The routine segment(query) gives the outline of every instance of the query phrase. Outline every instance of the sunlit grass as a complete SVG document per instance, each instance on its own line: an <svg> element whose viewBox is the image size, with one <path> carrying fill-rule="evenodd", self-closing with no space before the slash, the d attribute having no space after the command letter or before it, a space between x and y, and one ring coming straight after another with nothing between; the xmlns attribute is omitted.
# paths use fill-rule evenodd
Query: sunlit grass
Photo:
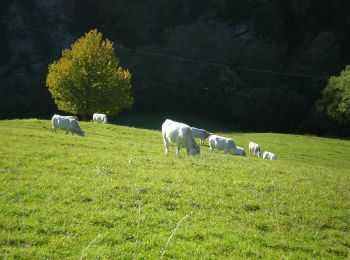
<svg viewBox="0 0 350 260"><path fill-rule="evenodd" d="M269 150L277 155L278 161L264 161L250 155L243 157L227 155L217 151L208 154L208 147L203 145L200 157L189 157L181 149L179 158L175 158L175 146L171 147L169 158L165 156L160 131L156 131L83 122L82 126L86 133L85 138L65 134L63 130L51 134L49 120L0 120L0 176L1 180L0 207L0 253L3 258L95 258L99 257L114 258L160 258L164 251L164 258L248 258L345 258L349 255L350 240L350 141L303 136L266 133L220 133L234 139L236 143L246 149L250 140L260 144L263 150ZM186 217L168 242L178 223L189 213Z"/></svg>

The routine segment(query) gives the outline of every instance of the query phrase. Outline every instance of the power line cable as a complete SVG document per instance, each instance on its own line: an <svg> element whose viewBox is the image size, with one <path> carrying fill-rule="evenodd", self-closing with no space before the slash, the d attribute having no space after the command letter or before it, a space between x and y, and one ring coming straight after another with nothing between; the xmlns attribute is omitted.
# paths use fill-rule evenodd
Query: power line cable
<svg viewBox="0 0 350 260"><path fill-rule="evenodd" d="M194 59L171 55L167 55L155 52L139 49L131 48L120 46L115 46L116 49L131 51L147 55L151 55L153 56L166 58L181 61L202 64L225 68L232 68L238 70L254 72L271 74L287 76L295 77L308 78L324 78L317 76L295 73L291 73L274 71L261 69L252 68L246 67L236 66L201 60ZM25 25L20 25L26 28L37 31L42 32L48 33L54 38L53 32L38 27ZM3 20L3 22L10 24L16 24L14 22Z"/></svg>
<svg viewBox="0 0 350 260"><path fill-rule="evenodd" d="M254 72L265 73L281 75L308 78L314 78L315 76L303 74L281 72L268 70L258 69L245 67L235 66L213 62L206 61L187 58L179 56L170 55L166 55L159 53L144 50L138 49L119 46L115 46L116 49L119 49L141 53L146 55L150 55L154 56L167 58L182 61L196 63L214 66L225 68L233 68L237 70L249 71Z"/></svg>

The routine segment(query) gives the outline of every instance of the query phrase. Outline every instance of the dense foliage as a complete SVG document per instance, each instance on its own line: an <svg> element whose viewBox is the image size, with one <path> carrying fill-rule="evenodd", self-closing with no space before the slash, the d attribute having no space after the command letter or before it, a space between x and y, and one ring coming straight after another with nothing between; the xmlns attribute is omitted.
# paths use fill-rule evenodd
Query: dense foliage
<svg viewBox="0 0 350 260"><path fill-rule="evenodd" d="M323 92L323 104L327 111L327 114L341 124L350 124L350 64L341 73L339 76L332 76Z"/></svg>
<svg viewBox="0 0 350 260"><path fill-rule="evenodd" d="M108 39L102 41L102 34L95 29L87 33L72 45L71 49L65 49L62 53L62 57L58 60L49 65L49 70L46 83L49 89L59 110L75 114L90 115L97 111L111 115L116 114L125 108L129 108L133 100L130 92L131 88L130 84L131 76L128 70L123 70L119 65L119 59L115 56L113 45Z"/></svg>
<svg viewBox="0 0 350 260"><path fill-rule="evenodd" d="M331 117L325 108L320 109L322 92L331 76L336 75L350 62L350 2L346 0L326 0L322 1L308 0L224 0L220 1L176 0L171 1L109 0L94 1L90 0L33 1L16 1L4 0L0 13L1 25L0 54L2 58L0 68L1 86L1 117L12 117L50 114L54 110L45 86L46 65L59 57L61 51L88 30L96 27L115 43L121 63L133 72L132 85L135 101L134 110L163 111L190 111L229 122L235 128L240 127L252 130L313 132L319 134L349 135L349 129ZM31 106L35 101L39 106Z"/></svg>

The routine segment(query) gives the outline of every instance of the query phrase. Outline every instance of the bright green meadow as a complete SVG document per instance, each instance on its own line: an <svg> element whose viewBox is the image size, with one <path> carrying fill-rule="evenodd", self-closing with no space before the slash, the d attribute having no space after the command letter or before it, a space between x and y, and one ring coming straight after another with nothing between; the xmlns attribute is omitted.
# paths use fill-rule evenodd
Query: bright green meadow
<svg viewBox="0 0 350 260"><path fill-rule="evenodd" d="M80 123L86 134L85 138L66 133L62 130L52 133L50 120L29 119L25 120L4 120L0 122L0 259L40 259L153 258L196 259L200 258L227 259L247 258L280 259L347 259L350 255L350 141L309 136L266 133L220 133L234 139L236 144L247 149L248 141L254 141L277 155L277 161L265 161L249 154L245 157L234 156L218 151L209 153L207 144L201 147L201 156L189 157L182 148L179 157L175 157L175 145L171 146L170 155L166 157L160 131L85 122Z"/></svg>

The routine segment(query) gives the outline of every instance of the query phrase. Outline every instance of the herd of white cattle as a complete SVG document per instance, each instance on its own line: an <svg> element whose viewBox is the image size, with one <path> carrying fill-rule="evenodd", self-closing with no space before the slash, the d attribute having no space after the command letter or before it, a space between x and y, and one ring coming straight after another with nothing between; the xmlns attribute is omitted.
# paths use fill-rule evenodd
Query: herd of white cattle
<svg viewBox="0 0 350 260"><path fill-rule="evenodd" d="M170 142L176 143L176 154L178 157L180 148L185 148L189 155L200 155L200 146L195 142L195 138L200 138L200 144L203 144L207 138L210 146L209 151L213 151L215 149L224 151L224 153L229 153L235 155L245 156L246 154L244 148L237 146L233 140L233 139L213 134L203 129L199 129L194 127L191 127L183 123L173 121L167 118L162 125L162 135L164 143L165 149L165 154L168 155L169 151ZM260 158L261 149L259 145L251 141L248 146L249 151ZM262 158L266 160L277 160L276 155L270 152L266 151L263 154Z"/></svg>
<svg viewBox="0 0 350 260"><path fill-rule="evenodd" d="M209 151L217 150L224 151L224 153L229 153L233 155L246 156L245 149L236 145L232 138L228 138L213 134L203 129L191 127L186 124L167 119L166 119L162 125L162 135L165 148L165 154L168 155L171 141L176 144L176 154L178 157L180 148L185 148L189 155L200 155L200 146L196 143L195 138L200 138L200 144L203 144L208 138L209 147ZM52 126L52 132L56 132L57 128L65 130L66 134L70 132L78 135L84 137L85 133L81 128L79 124L77 116L63 116L56 114L51 118ZM261 151L260 145L251 141L248 146L249 152L260 157ZM95 113L91 121L101 123L108 123L107 115ZM262 158L265 160L275 160L277 159L275 154L267 151L264 151Z"/></svg>

